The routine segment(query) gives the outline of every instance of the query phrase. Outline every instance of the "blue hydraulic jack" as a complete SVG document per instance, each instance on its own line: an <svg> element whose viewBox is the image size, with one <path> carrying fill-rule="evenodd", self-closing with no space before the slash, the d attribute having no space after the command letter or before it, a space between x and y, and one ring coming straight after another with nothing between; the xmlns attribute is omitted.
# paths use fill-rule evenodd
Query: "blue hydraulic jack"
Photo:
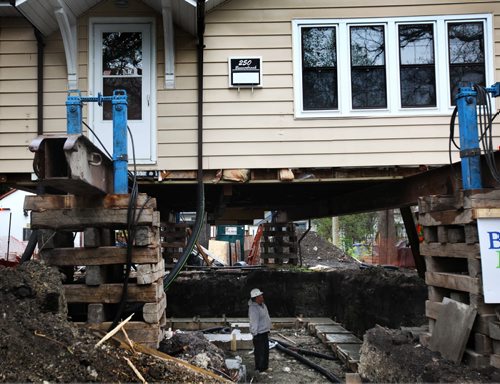
<svg viewBox="0 0 500 384"><path fill-rule="evenodd" d="M480 167L480 158L481 152L479 144L479 140L477 108L477 92L471 87L461 87L455 98L458 112L460 141L460 151L462 175L463 190L482 189ZM485 88L485 92L489 93L494 97L500 96L500 83L495 83L492 87Z"/></svg>
<svg viewBox="0 0 500 384"><path fill-rule="evenodd" d="M30 144L29 149L35 153L34 164L34 170L38 178L40 185L71 194L80 195L128 194L128 175L127 168L128 164L127 147L127 96L125 90L115 90L112 96L95 96L82 97L79 90L70 90L66 101L67 117L67 134L42 135L35 138ZM84 102L96 102L100 105L110 101L113 105L113 151L112 160L86 136L82 134L82 106Z"/></svg>
<svg viewBox="0 0 500 384"><path fill-rule="evenodd" d="M83 102L97 102L100 107L105 102L112 102L113 140L113 153L112 157L113 163L113 192L116 194L128 194L128 165L127 142L127 112L128 106L126 90L114 90L112 96L103 96L99 93L97 97L91 96L83 97L78 89L69 91L66 103L67 115L67 135L82 135L82 106Z"/></svg>

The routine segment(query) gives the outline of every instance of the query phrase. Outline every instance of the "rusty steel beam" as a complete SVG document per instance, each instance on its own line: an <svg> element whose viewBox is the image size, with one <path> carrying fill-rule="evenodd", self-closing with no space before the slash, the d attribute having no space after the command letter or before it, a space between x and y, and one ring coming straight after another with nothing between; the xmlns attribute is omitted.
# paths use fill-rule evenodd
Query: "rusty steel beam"
<svg viewBox="0 0 500 384"><path fill-rule="evenodd" d="M87 194L104 194L113 193L113 169L112 160L84 135L46 135L35 138L28 148L35 153L34 170L39 178L39 182L46 187L51 187L57 190L78 195Z"/></svg>

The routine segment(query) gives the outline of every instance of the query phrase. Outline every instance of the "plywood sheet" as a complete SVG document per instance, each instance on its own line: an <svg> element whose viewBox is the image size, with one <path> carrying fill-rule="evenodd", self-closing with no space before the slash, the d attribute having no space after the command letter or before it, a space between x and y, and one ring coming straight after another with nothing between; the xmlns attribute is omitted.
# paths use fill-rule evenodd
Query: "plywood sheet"
<svg viewBox="0 0 500 384"><path fill-rule="evenodd" d="M229 265L229 258L230 254L229 249L229 242L225 241L213 240L209 240L208 250L213 256L213 257L227 265Z"/></svg>
<svg viewBox="0 0 500 384"><path fill-rule="evenodd" d="M473 308L466 304L458 302L448 298L443 298L443 304L435 323L429 345L430 350L440 352L443 357L454 362L460 362L462 358L476 315L477 311Z"/></svg>

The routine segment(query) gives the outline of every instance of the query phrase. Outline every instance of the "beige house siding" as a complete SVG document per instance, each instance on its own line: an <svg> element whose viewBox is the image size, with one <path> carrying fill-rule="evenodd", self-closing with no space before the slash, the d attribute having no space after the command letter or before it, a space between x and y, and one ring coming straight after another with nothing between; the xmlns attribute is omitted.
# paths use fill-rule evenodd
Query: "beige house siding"
<svg viewBox="0 0 500 384"><path fill-rule="evenodd" d="M206 19L204 81L204 167L208 169L233 168L336 167L444 164L448 162L449 113L440 115L313 118L296 118L294 112L294 82L292 35L292 19L347 18L466 14L491 14L494 26L495 81L500 80L500 3L496 1L416 1L288 0L231 0L209 13ZM78 61L79 88L86 94L88 87L88 30L90 17L156 16L157 127L158 163L141 168L179 170L196 169L197 110L196 39L176 27L175 34L175 89L164 89L164 56L162 17L140 1L130 0L128 9L115 9L112 1L104 2L90 10L78 19ZM36 44L31 27L20 19L0 21L0 172L32 172L32 155L26 147L36 134ZM48 133L65 131L66 66L62 42L59 32L46 38L44 130ZM254 89L228 89L228 56L263 56L263 87Z"/></svg>

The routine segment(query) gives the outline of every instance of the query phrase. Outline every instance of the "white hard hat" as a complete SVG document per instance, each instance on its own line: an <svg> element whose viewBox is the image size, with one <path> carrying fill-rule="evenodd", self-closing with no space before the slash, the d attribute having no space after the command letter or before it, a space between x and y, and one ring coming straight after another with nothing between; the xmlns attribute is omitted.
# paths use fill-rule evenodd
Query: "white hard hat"
<svg viewBox="0 0 500 384"><path fill-rule="evenodd" d="M264 294L263 293L263 292L259 290L261 289L255 288L251 290L250 294L251 298L253 298L257 297Z"/></svg>

